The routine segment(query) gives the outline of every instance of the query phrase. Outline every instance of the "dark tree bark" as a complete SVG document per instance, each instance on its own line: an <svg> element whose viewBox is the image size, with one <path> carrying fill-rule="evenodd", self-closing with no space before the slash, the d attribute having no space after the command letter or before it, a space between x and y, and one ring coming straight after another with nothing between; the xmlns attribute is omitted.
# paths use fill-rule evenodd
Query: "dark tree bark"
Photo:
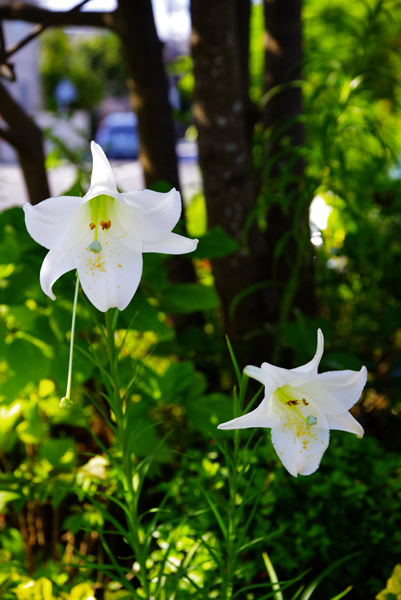
<svg viewBox="0 0 401 600"><path fill-rule="evenodd" d="M265 149L265 161L279 157L264 182L268 203L266 240L268 245L268 262L275 265L271 276L278 285L269 292L269 319L273 322L285 321L290 315L290 309L295 306L304 314L313 316L315 309L312 260L312 249L309 230L309 211L310 199L305 192L301 179L304 171L304 162L298 151L305 143L302 119L303 112L301 88L297 82L302 79L303 62L301 16L302 0L265 0L265 91L273 93L263 110L263 122L265 130L270 130L273 135L281 127L281 133ZM279 257L274 254L280 244L283 249ZM274 94L276 86L282 86L279 92ZM285 138L287 151L283 152Z"/></svg>
<svg viewBox="0 0 401 600"><path fill-rule="evenodd" d="M175 145L176 141L172 113L168 98L168 85L162 57L162 45L157 35L153 14L151 0L119 0L118 17L118 31L121 38L128 74L128 84L131 104L138 117L138 126L140 138L140 158L144 171L146 184L148 187L160 180L164 180L178 189L179 185Z"/></svg>
<svg viewBox="0 0 401 600"><path fill-rule="evenodd" d="M282 199L276 194L281 168L291 165L290 159L303 143L303 128L299 123L289 124L289 120L302 116L302 102L300 89L295 87L279 94L267 104L264 113L264 124L267 128L290 124L286 132L293 149L261 184L267 198L267 231L262 232L252 215L255 205L249 141L249 113L247 109L249 78L249 5L247 0L192 0L192 53L194 62L195 84L194 113L198 129L199 157L203 176L209 228L219 224L242 245L242 250L228 257L211 261L216 284L221 299L226 331L234 342L241 341L240 352L255 364L278 357L274 349L278 327L289 318L295 305L308 315L313 311L312 258L309 236L308 203L299 187L299 177L303 172L302 160L296 161ZM302 54L299 0L266 0L266 92L278 85L300 79ZM251 217L251 224L244 249L243 238L244 227ZM278 144L269 148L269 158L276 153L281 141L280 135ZM233 307L236 303L237 307L233 318Z"/></svg>
<svg viewBox="0 0 401 600"><path fill-rule="evenodd" d="M45 158L43 149L42 132L16 101L12 97L3 85L0 82L0 113L10 129L0 130L0 135L14 147L18 154L19 160L28 192L31 204L37 204L50 196L50 194L45 166Z"/></svg>
<svg viewBox="0 0 401 600"><path fill-rule="evenodd" d="M275 86L283 86L282 90L275 94L266 104L264 109L263 118L265 129L272 127L276 128L303 114L302 93L299 85L291 85L296 81L301 81L303 62L301 16L302 0L265 0L265 91L270 92ZM304 130L303 125L299 119L282 134L290 136L292 145L298 147L304 145Z"/></svg>
<svg viewBox="0 0 401 600"><path fill-rule="evenodd" d="M250 146L252 141L253 128L258 115L258 109L252 102L249 95L250 79L249 61L250 47L250 27L251 5L251 0L235 0L236 25L236 29L238 36L238 46L240 69L242 97L244 108L245 125Z"/></svg>
<svg viewBox="0 0 401 600"><path fill-rule="evenodd" d="M231 0L192 0L191 6L192 20L192 34L191 43L195 77L194 114L198 130L199 160L202 168L209 229L217 225L223 227L242 247L238 252L212 261L213 273L222 304L222 314L227 332L232 342L244 341L245 337L252 336L252 354L258 354L257 349L264 337L263 327L264 315L263 299L260 292L248 293L239 303L233 319L232 302L245 289L261 282L267 275L266 266L259 265L253 256L263 253L263 240L256 228L252 228L247 250L243 245L242 237L245 224L254 206L254 195L251 164L245 114L243 80L238 48L236 3Z"/></svg>

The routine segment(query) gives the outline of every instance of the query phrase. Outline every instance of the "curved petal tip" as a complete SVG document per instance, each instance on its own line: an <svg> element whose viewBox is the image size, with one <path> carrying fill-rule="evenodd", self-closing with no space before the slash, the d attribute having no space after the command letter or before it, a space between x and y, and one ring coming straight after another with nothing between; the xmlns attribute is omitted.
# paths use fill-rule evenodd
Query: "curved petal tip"
<svg viewBox="0 0 401 600"><path fill-rule="evenodd" d="M91 145L90 144L93 162L91 184L86 196L107 195L114 197L117 192L114 176L109 162L101 146L92 140Z"/></svg>

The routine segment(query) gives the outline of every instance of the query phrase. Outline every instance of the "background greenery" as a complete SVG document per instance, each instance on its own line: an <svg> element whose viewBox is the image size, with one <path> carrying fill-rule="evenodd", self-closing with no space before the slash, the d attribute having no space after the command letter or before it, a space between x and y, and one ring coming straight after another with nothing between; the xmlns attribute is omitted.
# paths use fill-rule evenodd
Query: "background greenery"
<svg viewBox="0 0 401 600"><path fill-rule="evenodd" d="M258 430L250 441L248 459L255 471L253 487L261 492L257 510L246 536L248 542L264 538L240 552L237 582L259 584L269 580L261 551L267 551L281 580L291 579L312 568L302 579L304 583L340 558L359 552L331 573L316 590L316 598L328 599L350 584L355 586L348 597L366 599L381 591L401 552L400 503L401 479L399 423L401 362L400 219L400 47L401 15L398 2L358 2L308 0L304 12L305 54L304 96L307 143L303 151L307 167L303 183L311 198L319 192L333 209L314 259L318 314L314 320L292 313L276 332L282 349L292 351L293 367L308 361L315 350L317 327L322 327L326 342L322 370L368 367L369 380L360 403L353 412L368 434L361 440L335 431L319 471L306 478L292 479L277 459L266 432ZM76 589L77 584L94 583L112 600L118 596L121 586L102 565L108 564L101 541L103 535L116 556L127 557L126 546L105 516L107 509L118 519L122 516L103 494L121 497L120 483L104 449L113 449L115 441L104 415L103 382L87 343L108 363L98 324L104 318L80 296L78 309L76 350L73 380L73 406L68 410L58 407L65 390L74 275L69 273L55 284L56 302L51 302L40 289L38 274L46 252L27 236L21 209L13 209L0 214L0 397L0 484L0 597L25 599L23 588L12 592L20 583L44 577L52 582L55 597L63 593L80 599L87 588ZM234 374L222 334L217 293L214 288L210 259L233 251L237 245L220 230L207 231L203 197L196 195L186 213L188 234L201 238L197 251L185 259L194 261L197 283L174 285L169 282L165 258L146 254L142 283L130 306L118 317L118 341L122 342L131 320L135 321L121 348L121 375L124 387L136 375L130 395L135 407L132 446L138 461L162 447L153 458L141 499L143 512L158 505L168 493L168 515L154 531L148 566L157 576L168 546L174 559L169 567L173 575L195 553L195 580L210 590L217 571L213 548L222 549L220 528L202 488L217 505L227 497L227 468L220 445L225 441L232 450L231 435L216 429L218 423L231 418ZM64 33L47 34L42 57L42 70L49 103L60 73L67 73L80 91L79 106L91 107L115 77L115 40L111 35L99 42L78 41L75 55ZM262 8L255 4L252 17L251 94L254 102L262 101ZM175 67L183 91L190 97L193 83L190 60L181 60ZM264 139L257 131L252 142L255 178L267 177L261 158ZM174 316L202 311L202 322L177 332L173 327ZM71 194L85 191L85 174L81 173ZM195 597L185 584L177 592L177 598ZM237 598L258 599L257 591L248 591ZM259 205L270 202L261 190ZM243 501L244 489L235 500L238 508ZM124 557L121 563L131 568L132 560Z"/></svg>

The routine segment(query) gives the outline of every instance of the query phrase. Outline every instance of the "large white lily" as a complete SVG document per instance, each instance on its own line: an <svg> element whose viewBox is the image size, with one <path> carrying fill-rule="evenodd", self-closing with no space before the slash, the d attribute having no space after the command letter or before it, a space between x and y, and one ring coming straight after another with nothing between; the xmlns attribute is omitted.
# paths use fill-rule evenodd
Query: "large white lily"
<svg viewBox="0 0 401 600"><path fill-rule="evenodd" d="M33 239L50 250L43 263L40 274L41 287L50 298L55 299L52 289L54 283L62 274L77 268L83 289L94 306L104 312L113 306L123 310L130 302L138 287L142 272L142 253L153 252L180 254L191 252L196 248L198 240L192 240L171 232L178 221L181 213L181 195L174 189L165 194L147 190L124 193L118 193L111 167L101 147L92 141L93 168L90 187L84 198L67 196L50 198L35 206L24 204L26 226Z"/></svg>
<svg viewBox="0 0 401 600"><path fill-rule="evenodd" d="M252 366L245 367L244 372L265 386L265 397L257 408L249 413L218 426L219 429L229 430L256 427L271 428L272 442L279 457L285 467L293 476L310 474L317 470L324 452L329 445L329 430L340 430L353 433L360 437L364 434L363 428L348 411L359 399L367 379L367 370L363 366L359 372L349 370L335 371L318 374L317 370L323 353L324 342L322 333L319 328L317 350L313 359L305 365L289 370L265 363L259 368Z"/></svg>

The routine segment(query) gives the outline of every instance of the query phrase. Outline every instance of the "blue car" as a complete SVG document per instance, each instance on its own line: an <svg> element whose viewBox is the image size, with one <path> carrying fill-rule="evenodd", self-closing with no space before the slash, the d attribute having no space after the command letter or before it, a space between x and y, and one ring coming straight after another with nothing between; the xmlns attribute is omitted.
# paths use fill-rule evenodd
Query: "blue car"
<svg viewBox="0 0 401 600"><path fill-rule="evenodd" d="M139 136L137 126L137 118L135 114L131 112L125 112L117 113L118 112L109 114L103 118L95 134L95 140L104 150L108 158L115 159L137 159L139 152Z"/></svg>

